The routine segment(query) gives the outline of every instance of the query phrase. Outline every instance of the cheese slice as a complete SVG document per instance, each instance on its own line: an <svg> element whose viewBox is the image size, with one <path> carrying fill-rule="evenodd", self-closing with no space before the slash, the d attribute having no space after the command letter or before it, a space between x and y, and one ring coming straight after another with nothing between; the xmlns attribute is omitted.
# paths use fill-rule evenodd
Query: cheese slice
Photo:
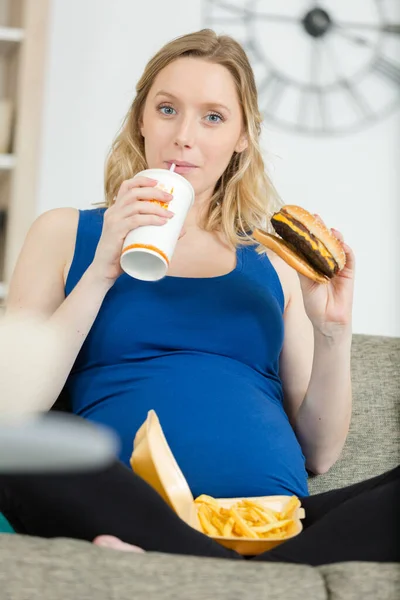
<svg viewBox="0 0 400 600"><path fill-rule="evenodd" d="M314 237L310 233L305 231L296 225L296 224L292 219L288 218L282 213L277 213L279 214L274 215L274 220L284 223L289 226L295 233L301 237L306 240L313 250L317 251L321 256L325 258L331 269L334 270L336 263L331 254L323 243L319 240Z"/></svg>

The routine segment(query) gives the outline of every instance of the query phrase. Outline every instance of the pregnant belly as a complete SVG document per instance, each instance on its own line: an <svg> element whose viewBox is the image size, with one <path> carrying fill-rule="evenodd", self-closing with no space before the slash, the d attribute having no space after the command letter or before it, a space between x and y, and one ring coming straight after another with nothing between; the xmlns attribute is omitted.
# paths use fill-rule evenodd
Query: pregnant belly
<svg viewBox="0 0 400 600"><path fill-rule="evenodd" d="M74 412L92 421L110 426L119 434L121 442L120 459L128 466L136 432L152 408L156 411L168 443L195 497L203 493L218 497L252 496L282 494L308 495L304 456L282 406L278 382L269 382L265 377L242 364L222 361L216 371L214 359L212 369L197 360L195 369L188 363L171 369L168 361L162 360L157 367L153 364L148 371L141 365L140 376L128 379L115 369L104 377L91 376L91 403L77 388L84 389L81 374L71 388L72 398L79 398L81 403L74 402Z"/></svg>

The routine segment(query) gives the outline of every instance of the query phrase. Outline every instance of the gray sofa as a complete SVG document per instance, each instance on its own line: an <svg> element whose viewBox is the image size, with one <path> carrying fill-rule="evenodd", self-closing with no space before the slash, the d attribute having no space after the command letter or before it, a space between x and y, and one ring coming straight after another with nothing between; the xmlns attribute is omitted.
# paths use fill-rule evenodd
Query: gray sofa
<svg viewBox="0 0 400 600"><path fill-rule="evenodd" d="M354 600L358 599L393 600L399 597L400 583L400 565L353 562L314 567L275 563L267 564L175 556L153 553L139 555L122 553L96 547L86 542L67 539L48 540L11 534L1 534L0 539L0 598L6 600L118 600L141 598L148 600L217 600L221 598L232 600ZM353 483L378 474L397 465L400 461L400 339L355 335L353 341L353 359L352 363L354 404L351 428L342 456L328 473L310 479L309 486L312 494Z"/></svg>

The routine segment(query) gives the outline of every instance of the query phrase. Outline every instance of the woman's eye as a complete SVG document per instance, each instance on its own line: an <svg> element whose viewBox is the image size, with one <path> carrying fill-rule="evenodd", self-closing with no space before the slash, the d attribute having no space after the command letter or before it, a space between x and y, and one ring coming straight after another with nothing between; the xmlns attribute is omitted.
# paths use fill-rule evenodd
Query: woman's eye
<svg viewBox="0 0 400 600"><path fill-rule="evenodd" d="M212 113L206 116L210 123L218 123L223 121L224 120L222 116L216 113Z"/></svg>
<svg viewBox="0 0 400 600"><path fill-rule="evenodd" d="M170 106L161 106L159 109L162 114L169 116L173 114L174 114L175 110Z"/></svg>
<svg viewBox="0 0 400 600"><path fill-rule="evenodd" d="M207 115L206 116L206 120L211 123L218 123L224 121L224 119L221 114L215 113L211 113ZM176 110L171 106L160 106L158 109L161 113L162 114L166 116L171 116L175 114L176 114Z"/></svg>

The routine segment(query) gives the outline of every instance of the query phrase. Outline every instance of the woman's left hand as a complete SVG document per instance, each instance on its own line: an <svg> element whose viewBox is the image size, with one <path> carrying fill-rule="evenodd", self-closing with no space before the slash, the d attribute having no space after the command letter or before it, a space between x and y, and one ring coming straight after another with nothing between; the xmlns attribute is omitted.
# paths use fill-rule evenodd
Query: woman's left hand
<svg viewBox="0 0 400 600"><path fill-rule="evenodd" d="M317 283L300 274L299 275L305 309L308 316L315 329L328 336L336 334L343 330L351 329L353 297L354 289L355 261L354 254L350 247L344 243L343 236L339 231L331 228L331 231L341 242L346 255L346 262L345 267L326 284ZM319 217L315 215L321 221Z"/></svg>

